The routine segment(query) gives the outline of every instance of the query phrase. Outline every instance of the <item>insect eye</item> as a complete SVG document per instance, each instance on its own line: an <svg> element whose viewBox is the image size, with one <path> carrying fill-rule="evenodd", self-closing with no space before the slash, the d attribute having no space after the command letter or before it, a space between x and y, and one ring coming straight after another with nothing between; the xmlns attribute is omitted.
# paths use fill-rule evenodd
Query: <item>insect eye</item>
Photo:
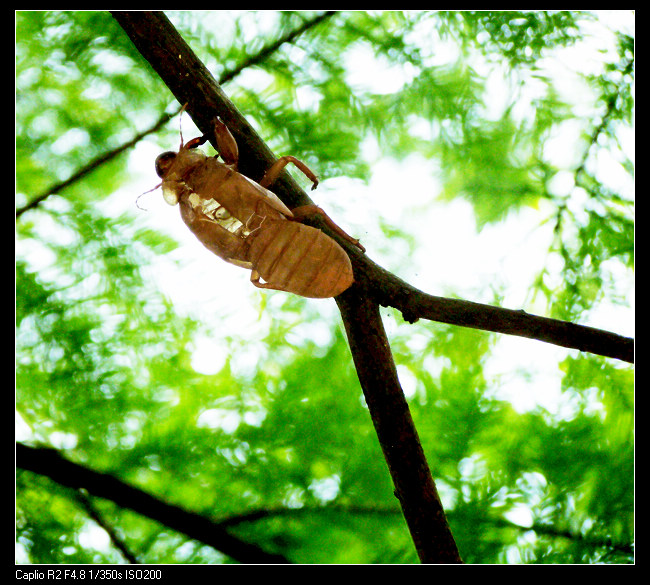
<svg viewBox="0 0 650 585"><path fill-rule="evenodd" d="M157 173L160 178L164 178L164 177L171 166L176 156L176 153L170 151L160 154L156 159L155 164L155 168Z"/></svg>

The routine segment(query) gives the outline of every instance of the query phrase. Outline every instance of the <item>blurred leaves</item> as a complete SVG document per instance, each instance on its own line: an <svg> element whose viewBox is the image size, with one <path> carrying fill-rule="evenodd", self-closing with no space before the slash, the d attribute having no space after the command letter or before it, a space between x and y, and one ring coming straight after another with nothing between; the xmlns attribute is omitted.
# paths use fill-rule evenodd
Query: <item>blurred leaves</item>
<svg viewBox="0 0 650 585"><path fill-rule="evenodd" d="M534 205L543 193L543 177L532 161L517 161L513 159L513 152L526 152L526 145L516 144L524 138L530 141L530 137L522 137L511 121L506 119L482 128L471 128L464 132L462 142L445 145L445 162L447 167L452 170L446 184L446 190L444 197L451 199L460 195L465 196L472 204L479 229L488 224L503 220L511 212L525 205Z"/></svg>
<svg viewBox="0 0 650 585"><path fill-rule="evenodd" d="M338 323L326 307L287 295L258 295L259 317L234 326L229 307L199 307L198 317L182 315L150 277L161 257L177 270L189 259L170 259L177 242L117 209L109 196L130 179L126 155L99 169L18 219L16 266L16 405L19 439L60 449L72 460L115 475L158 497L225 523L239 536L304 563L410 563L416 560ZM478 229L501 225L523 210L533 210L554 233L547 260L527 289L531 298L543 297L552 316L579 321L602 306L630 307L629 291L622 284L634 268L633 163L623 137L634 129L634 38L618 31L608 52L592 47L591 27L604 19L586 11L352 11L335 14L229 82L226 90L277 153L293 153L327 177L369 179L376 156L403 159L414 153L433 162L441 185L438 201L464 200L471 205ZM488 333L436 324L407 325L389 313L386 318L396 362L423 443L464 560L475 563L528 562L576 563L633 561L634 385L632 368L592 356L562 353L551 379L515 367L505 378L490 369L498 339ZM19 206L156 121L172 99L107 12L16 12L16 190ZM79 503L78 494L21 470L17 475L17 561L37 563L101 563L125 560ZM218 77L316 13L299 11L169 12L183 36ZM93 503L137 559L150 563L228 563L221 553L107 502ZM573 72L580 95L567 95L563 76L548 65L578 45L597 55L602 68ZM388 215L377 220L387 247L403 241L404 257L417 251L418 239L393 222L403 201L397 193ZM550 384L558 392L557 407L518 408L500 391L506 383L526 394ZM568 127L578 136L571 158L556 155ZM213 369L203 374L195 356L208 339ZM177 144L176 125L159 134L160 144ZM614 182L603 171L605 163L619 172Z"/></svg>

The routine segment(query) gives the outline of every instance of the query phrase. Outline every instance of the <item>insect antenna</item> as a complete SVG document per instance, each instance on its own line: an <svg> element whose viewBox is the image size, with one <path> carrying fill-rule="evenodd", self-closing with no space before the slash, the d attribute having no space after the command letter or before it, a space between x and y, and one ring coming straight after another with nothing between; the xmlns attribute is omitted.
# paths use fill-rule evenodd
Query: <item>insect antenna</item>
<svg viewBox="0 0 650 585"><path fill-rule="evenodd" d="M141 197L158 189L162 184L162 182L161 182L153 188L140 194L135 200L135 204L139 209L144 211L148 211L148 209L144 208L139 205L139 201Z"/></svg>

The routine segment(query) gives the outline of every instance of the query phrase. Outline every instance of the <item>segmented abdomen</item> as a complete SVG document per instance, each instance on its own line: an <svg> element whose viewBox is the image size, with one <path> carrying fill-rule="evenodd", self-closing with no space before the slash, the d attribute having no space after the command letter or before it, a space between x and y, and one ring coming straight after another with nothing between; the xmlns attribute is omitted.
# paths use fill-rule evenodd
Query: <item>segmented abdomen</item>
<svg viewBox="0 0 650 585"><path fill-rule="evenodd" d="M353 283L353 274L350 261L346 253L335 241L319 230L296 222L283 220L267 220L246 239L250 241L249 259L264 281L273 288L312 298L323 298L335 296L347 289Z"/></svg>

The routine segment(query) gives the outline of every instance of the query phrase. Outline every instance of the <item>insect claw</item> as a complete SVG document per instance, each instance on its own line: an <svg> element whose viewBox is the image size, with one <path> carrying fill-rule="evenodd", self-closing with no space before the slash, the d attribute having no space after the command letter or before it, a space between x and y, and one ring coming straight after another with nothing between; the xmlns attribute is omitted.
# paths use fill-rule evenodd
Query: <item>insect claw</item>
<svg viewBox="0 0 650 585"><path fill-rule="evenodd" d="M326 212L316 205L305 205L293 209L292 212L295 220L300 221L308 217L318 215L323 219L327 226L340 236L358 248L365 253L365 247L360 243L358 239L354 238L348 234L329 217Z"/></svg>

